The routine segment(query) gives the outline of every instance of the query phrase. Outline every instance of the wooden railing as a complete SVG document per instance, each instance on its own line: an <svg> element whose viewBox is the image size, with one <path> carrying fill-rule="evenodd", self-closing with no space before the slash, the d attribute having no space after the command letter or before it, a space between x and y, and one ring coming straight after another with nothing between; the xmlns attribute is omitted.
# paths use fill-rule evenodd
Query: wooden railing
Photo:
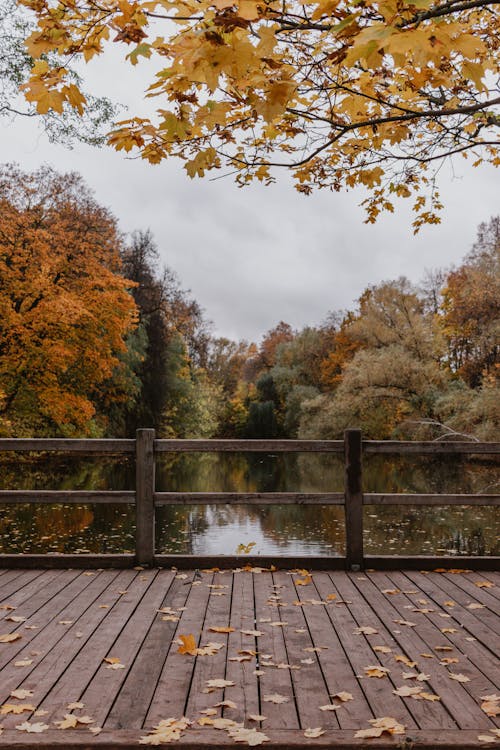
<svg viewBox="0 0 500 750"><path fill-rule="evenodd" d="M366 556L363 547L363 506L368 505L455 505L500 506L500 494L419 494L363 493L362 478L362 459L364 454L431 455L466 455L479 454L497 456L500 452L500 443L462 442L414 442L362 440L361 430L346 429L343 440L177 440L155 439L154 429L138 429L134 439L0 439L0 452L43 452L88 455L135 455L136 473L136 491L96 491L0 490L0 503L133 503L136 509L136 555L65 555L0 555L0 568L10 565L59 567L70 565L90 566L153 565L175 565L179 567L207 567L211 565L232 567L241 563L242 556L205 557L155 554L155 508L161 505L218 504L274 504L343 505L345 510L346 556L291 557L243 556L244 561L266 565L278 562L284 566L344 568L355 571L365 568L417 567L422 568L463 566L478 568L497 567L500 557L426 556ZM268 453L311 452L343 454L345 471L344 493L297 493L157 492L155 488L155 466L158 453L249 452Z"/></svg>

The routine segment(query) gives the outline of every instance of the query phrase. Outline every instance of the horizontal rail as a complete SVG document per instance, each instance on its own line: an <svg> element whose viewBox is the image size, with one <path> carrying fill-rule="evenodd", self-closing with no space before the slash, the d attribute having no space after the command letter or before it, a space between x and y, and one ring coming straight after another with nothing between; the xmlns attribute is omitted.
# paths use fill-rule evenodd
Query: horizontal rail
<svg viewBox="0 0 500 750"><path fill-rule="evenodd" d="M344 505L344 493L294 493L278 492L256 493L204 492L154 492L154 500L156 505L164 505L168 504L177 505L212 504L277 504L318 505Z"/></svg>
<svg viewBox="0 0 500 750"><path fill-rule="evenodd" d="M397 494L375 493L365 493L363 497L363 505L370 505L465 505L488 506L500 506L500 495L462 494Z"/></svg>
<svg viewBox="0 0 500 750"><path fill-rule="evenodd" d="M295 452L320 452L343 453L345 444L340 440L277 440L273 439L265 440L256 439L246 440L232 439L214 440L210 439L206 440L178 440L156 439L154 443L155 452L172 452L176 453L191 452L249 452L272 453Z"/></svg>
<svg viewBox="0 0 500 750"><path fill-rule="evenodd" d="M0 452L8 451L23 452L42 452L46 451L64 453L88 453L101 455L106 454L131 454L135 452L136 441L132 439L68 439L60 438L52 439L0 438Z"/></svg>
<svg viewBox="0 0 500 750"><path fill-rule="evenodd" d="M127 504L135 504L135 491L88 491L84 490L74 491L30 490L0 490L0 504L5 503L38 503L53 504L57 503L72 504L106 504L110 503Z"/></svg>
<svg viewBox="0 0 500 750"><path fill-rule="evenodd" d="M500 442L473 442L475 441L449 442L419 441L392 441L388 440L380 441L363 440L362 446L365 453L372 454L481 454L498 455L500 452Z"/></svg>

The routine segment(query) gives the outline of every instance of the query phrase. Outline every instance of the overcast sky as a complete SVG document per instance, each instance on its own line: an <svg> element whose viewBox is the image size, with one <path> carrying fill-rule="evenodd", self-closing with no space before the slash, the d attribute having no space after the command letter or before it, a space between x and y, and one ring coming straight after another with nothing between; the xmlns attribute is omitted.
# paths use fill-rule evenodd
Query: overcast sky
<svg viewBox="0 0 500 750"><path fill-rule="evenodd" d="M284 172L278 174L278 184L268 187L258 184L239 190L230 177L212 181L187 178L180 162L171 161L155 166L129 158L108 148L94 149L78 145L72 151L49 143L34 121L18 119L14 124L0 123L0 162L15 161L28 171L46 163L61 171L77 170L95 192L98 201L112 210L124 231L151 228L164 263L176 271L184 288L190 289L219 335L256 340L282 319L296 327L322 322L329 310L350 307L367 285L404 275L417 282L426 269L457 264L473 244L478 224L499 213L499 173L492 168L471 169L461 158L441 170L439 183L445 207L441 225L426 227L416 237L412 235L409 201L398 204L395 215L382 216L374 227L365 225L360 202L365 196L360 190L341 194L322 191L308 197L297 194ZM106 69L91 71L93 86L129 104L134 115L147 77L145 71L132 70L116 60L107 58Z"/></svg>

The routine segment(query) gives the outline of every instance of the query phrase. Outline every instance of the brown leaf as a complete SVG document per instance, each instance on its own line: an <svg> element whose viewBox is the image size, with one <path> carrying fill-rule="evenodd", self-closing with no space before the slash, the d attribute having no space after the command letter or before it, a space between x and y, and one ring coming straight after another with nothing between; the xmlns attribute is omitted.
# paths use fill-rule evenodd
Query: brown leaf
<svg viewBox="0 0 500 750"><path fill-rule="evenodd" d="M26 721L21 724L16 726L15 728L20 731L25 731L29 733L40 733L45 731L49 729L49 725L39 722L35 723L31 723Z"/></svg>
<svg viewBox="0 0 500 750"><path fill-rule="evenodd" d="M473 584L480 588L490 588L495 586L495 584L489 581L483 581L477 581Z"/></svg>
<svg viewBox="0 0 500 750"><path fill-rule="evenodd" d="M10 633L2 635L0 635L0 643L9 643L13 642L22 638L22 634L16 632L14 633Z"/></svg>
<svg viewBox="0 0 500 750"><path fill-rule="evenodd" d="M216 678L218 679L213 679L206 681L206 687L203 692L211 692L215 690L222 689L226 687L230 687L235 685L235 683L221 678Z"/></svg>
<svg viewBox="0 0 500 750"><path fill-rule="evenodd" d="M315 727L317 728L309 728L305 729L304 734L305 738L317 738L324 734L326 730L324 730L320 727Z"/></svg>
<svg viewBox="0 0 500 750"><path fill-rule="evenodd" d="M407 666L412 668L416 666L418 662L412 661L407 657L403 655L397 655L394 657L396 662L400 662L405 664Z"/></svg>
<svg viewBox="0 0 500 750"><path fill-rule="evenodd" d="M351 693L343 691L344 692L339 692L335 694L332 694L331 697L336 698L337 698L343 702L346 702L354 699Z"/></svg>
<svg viewBox="0 0 500 750"><path fill-rule="evenodd" d="M15 689L10 693L10 697L13 697L22 700L26 698L34 696L33 695L33 691L25 689Z"/></svg>
<svg viewBox="0 0 500 750"><path fill-rule="evenodd" d="M278 704L284 703L289 701L289 698L281 695L277 693L272 693L274 694L265 694L263 697L263 701Z"/></svg>
<svg viewBox="0 0 500 750"><path fill-rule="evenodd" d="M448 672L450 679L463 683L469 682L471 680L467 676L461 673L454 673Z"/></svg>
<svg viewBox="0 0 500 750"><path fill-rule="evenodd" d="M263 715L257 714L249 714L248 717L248 719L253 721L260 722L261 722L267 719L267 717Z"/></svg>
<svg viewBox="0 0 500 750"><path fill-rule="evenodd" d="M36 706L29 704L9 704L7 703L0 706L0 715L5 715L11 713L16 714L20 714L24 712L31 712L36 710Z"/></svg>
<svg viewBox="0 0 500 750"><path fill-rule="evenodd" d="M235 628L234 628L227 626L211 626L210 628L209 626L209 631L218 633L222 633L226 634L230 633L235 632Z"/></svg>
<svg viewBox="0 0 500 750"><path fill-rule="evenodd" d="M374 666L369 666L364 668L365 674L369 677L381 678L385 677L390 670L380 666L376 665Z"/></svg>
<svg viewBox="0 0 500 750"><path fill-rule="evenodd" d="M386 646L382 645L377 645L379 646L373 646L373 651L383 653L391 653L392 649Z"/></svg>
<svg viewBox="0 0 500 750"><path fill-rule="evenodd" d="M353 634L366 634L364 635L378 634L377 630L370 626L361 626L356 628L353 632Z"/></svg>
<svg viewBox="0 0 500 750"><path fill-rule="evenodd" d="M264 733L260 732L256 729L249 729L239 726L228 730L229 736L237 742L244 742L251 747L260 745L269 740L269 738Z"/></svg>

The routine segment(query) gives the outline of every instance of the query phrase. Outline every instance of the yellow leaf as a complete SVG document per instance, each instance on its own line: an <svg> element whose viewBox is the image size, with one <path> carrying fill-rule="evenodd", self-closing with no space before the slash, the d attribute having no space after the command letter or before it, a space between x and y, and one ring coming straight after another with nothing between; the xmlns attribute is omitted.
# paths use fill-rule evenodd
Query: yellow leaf
<svg viewBox="0 0 500 750"><path fill-rule="evenodd" d="M0 635L0 643L9 643L13 642L22 638L22 635L19 633L10 633L8 634Z"/></svg>
<svg viewBox="0 0 500 750"><path fill-rule="evenodd" d="M179 635L179 640L182 642L178 649L178 653L183 654L196 655L197 645L193 634L188 635Z"/></svg>

